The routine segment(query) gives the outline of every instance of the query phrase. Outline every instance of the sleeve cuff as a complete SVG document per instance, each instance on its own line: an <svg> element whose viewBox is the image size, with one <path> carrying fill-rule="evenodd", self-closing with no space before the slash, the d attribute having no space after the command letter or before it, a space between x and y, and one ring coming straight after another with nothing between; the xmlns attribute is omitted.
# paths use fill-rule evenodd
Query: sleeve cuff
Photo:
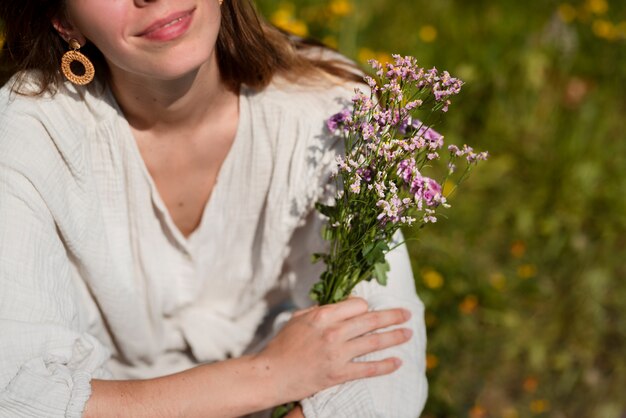
<svg viewBox="0 0 626 418"><path fill-rule="evenodd" d="M66 415L67 418L81 418L87 402L92 393L91 386L91 374L83 371L77 371L72 375L73 385L73 389L71 394L70 401L67 408Z"/></svg>

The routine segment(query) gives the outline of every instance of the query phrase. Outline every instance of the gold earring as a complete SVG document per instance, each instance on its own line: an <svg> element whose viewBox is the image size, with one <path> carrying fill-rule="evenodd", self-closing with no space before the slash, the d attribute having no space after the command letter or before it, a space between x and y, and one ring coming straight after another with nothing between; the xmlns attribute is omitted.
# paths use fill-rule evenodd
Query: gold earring
<svg viewBox="0 0 626 418"><path fill-rule="evenodd" d="M69 44L71 50L66 52L62 57L61 66L62 72L69 81L77 85L84 85L88 84L93 80L95 73L94 67L90 60L83 54L78 51L81 47L79 42L75 39L70 39ZM82 75L78 75L73 72L70 65L77 60L84 68L84 72Z"/></svg>
<svg viewBox="0 0 626 418"><path fill-rule="evenodd" d="M218 0L220 6L223 4L224 0Z"/></svg>

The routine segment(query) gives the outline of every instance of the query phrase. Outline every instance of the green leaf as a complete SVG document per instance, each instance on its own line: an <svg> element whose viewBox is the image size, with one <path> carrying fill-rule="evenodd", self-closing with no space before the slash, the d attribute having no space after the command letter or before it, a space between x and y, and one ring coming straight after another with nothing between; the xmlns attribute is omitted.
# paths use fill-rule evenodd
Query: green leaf
<svg viewBox="0 0 626 418"><path fill-rule="evenodd" d="M381 285L385 286L387 283L387 273L390 269L389 265L387 261L385 261L381 263L376 263L374 266L374 270L373 274L376 278L377 282Z"/></svg>
<svg viewBox="0 0 626 418"><path fill-rule="evenodd" d="M277 407L272 411L271 418L282 418L286 416L289 412L295 408L295 404L296 403L292 402L287 404L281 405Z"/></svg>
<svg viewBox="0 0 626 418"><path fill-rule="evenodd" d="M309 293L309 297L314 301L321 301L322 298L324 294L325 287L325 283L321 281L319 281L313 285Z"/></svg>
<svg viewBox="0 0 626 418"><path fill-rule="evenodd" d="M340 286L338 286L333 295L333 298L332 303L335 303L340 301L344 299L345 295L345 290Z"/></svg>
<svg viewBox="0 0 626 418"><path fill-rule="evenodd" d="M386 261L385 260L385 254L389 249L389 248L386 242L382 240L380 240L373 243L367 245L362 249L362 254L369 266Z"/></svg>
<svg viewBox="0 0 626 418"><path fill-rule="evenodd" d="M323 260L325 261L327 258L327 254L323 253L313 253L311 258L311 262L313 263L317 263L318 261Z"/></svg>
<svg viewBox="0 0 626 418"><path fill-rule="evenodd" d="M328 241L332 241L334 238L336 233L335 229L325 224L325 225L322 226L322 238Z"/></svg>
<svg viewBox="0 0 626 418"><path fill-rule="evenodd" d="M315 208L323 215L330 218L334 214L336 207L322 204L318 202L315 204Z"/></svg>

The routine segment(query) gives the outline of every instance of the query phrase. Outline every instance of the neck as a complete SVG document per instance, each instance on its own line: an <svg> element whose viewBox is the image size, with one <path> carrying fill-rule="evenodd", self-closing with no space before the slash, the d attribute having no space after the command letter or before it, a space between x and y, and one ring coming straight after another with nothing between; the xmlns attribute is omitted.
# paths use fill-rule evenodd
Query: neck
<svg viewBox="0 0 626 418"><path fill-rule="evenodd" d="M127 73L118 68L111 68L111 89L118 103L129 123L136 130L153 132L186 129L193 129L211 120L213 115L218 116L225 103L230 103L237 94L226 86L221 80L217 63L214 53L211 59L192 72L173 80L160 80L140 75Z"/></svg>

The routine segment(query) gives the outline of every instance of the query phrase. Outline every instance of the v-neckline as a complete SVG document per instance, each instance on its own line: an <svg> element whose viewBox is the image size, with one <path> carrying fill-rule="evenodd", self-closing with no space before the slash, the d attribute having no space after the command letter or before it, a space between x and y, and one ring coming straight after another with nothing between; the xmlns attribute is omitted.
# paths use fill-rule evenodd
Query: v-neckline
<svg viewBox="0 0 626 418"><path fill-rule="evenodd" d="M165 223L180 246L188 253L190 253L191 247L198 233L205 228L209 218L208 214L210 210L219 196L221 189L220 185L225 182L224 175L228 173L238 151L236 149L241 141L243 134L244 126L247 122L248 117L247 94L247 88L243 84L240 88L238 99L238 120L235 135L226 156L219 169L212 189L203 209L200 221L196 228L186 237L175 223L158 189L154 180L147 167L131 128L111 90L107 88L107 93L115 108L124 121L133 157L137 161L150 189L152 201L154 205L161 213L165 220Z"/></svg>

